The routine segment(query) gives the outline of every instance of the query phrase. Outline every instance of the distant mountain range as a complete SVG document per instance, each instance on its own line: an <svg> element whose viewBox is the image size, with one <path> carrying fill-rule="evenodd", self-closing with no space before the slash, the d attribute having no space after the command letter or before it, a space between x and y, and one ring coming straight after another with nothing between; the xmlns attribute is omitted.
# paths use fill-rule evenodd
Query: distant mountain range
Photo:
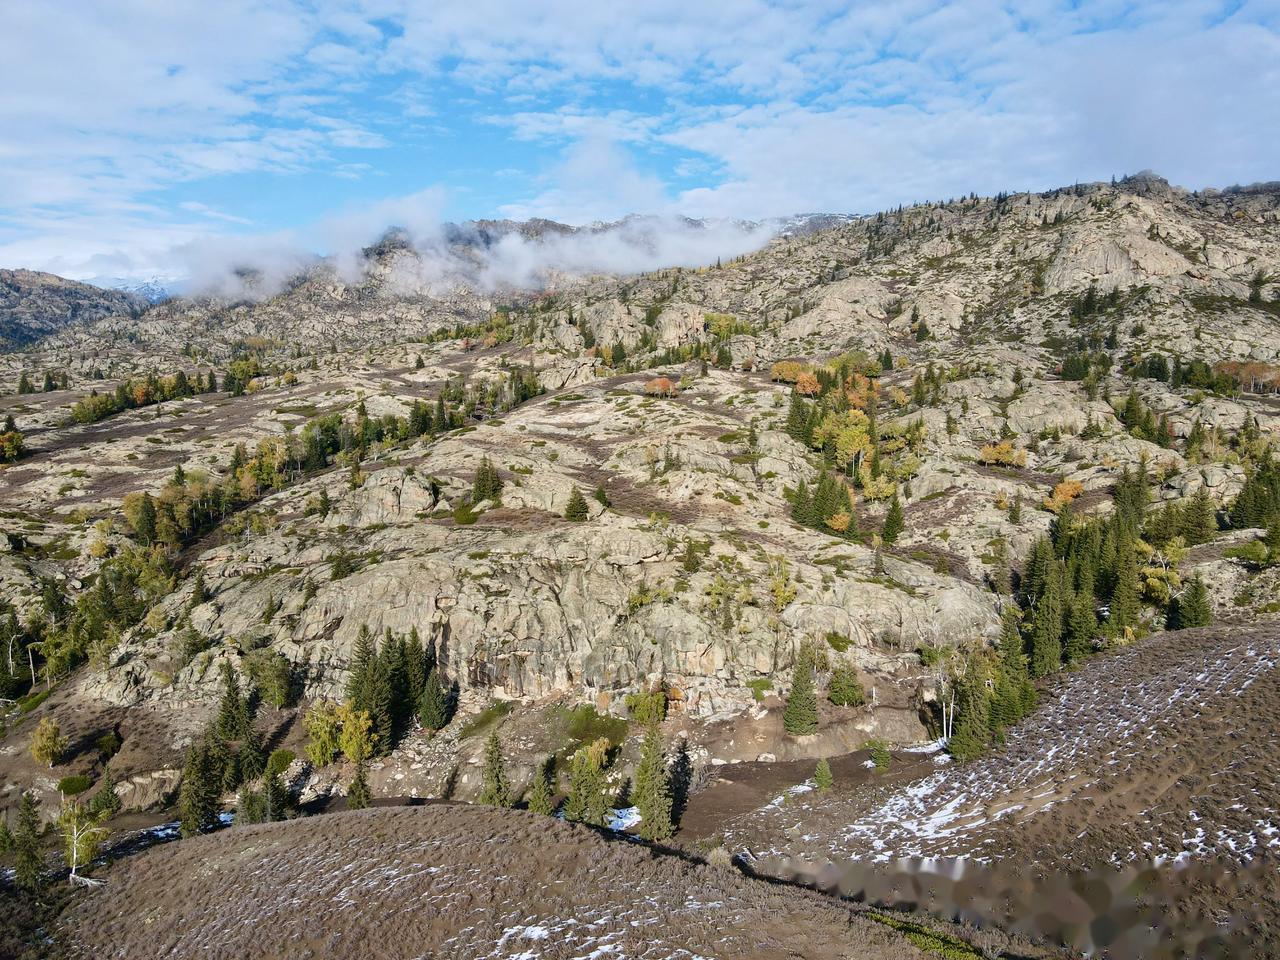
<svg viewBox="0 0 1280 960"><path fill-rule="evenodd" d="M170 276L153 276L148 278L112 277L92 277L83 282L103 289L122 291L141 298L151 303L158 303L177 295L181 290L184 282L183 278Z"/></svg>

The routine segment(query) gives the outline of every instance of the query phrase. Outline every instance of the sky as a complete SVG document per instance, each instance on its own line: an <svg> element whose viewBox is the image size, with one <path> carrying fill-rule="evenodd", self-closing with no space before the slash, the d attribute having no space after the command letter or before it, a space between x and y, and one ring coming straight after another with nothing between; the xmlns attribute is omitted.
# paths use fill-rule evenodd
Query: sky
<svg viewBox="0 0 1280 960"><path fill-rule="evenodd" d="M390 223L421 229L448 219L545 217L579 225L639 213L753 220L804 212L861 212L966 194L1046 188L1151 169L1190 189L1280 179L1280 0L1135 2L1100 0L825 2L821 0L654 0L623 5L602 0L57 0L7 0L0 40L0 267L28 267L75 277L190 275L201 261L234 251L302 250L330 254L373 239Z"/></svg>

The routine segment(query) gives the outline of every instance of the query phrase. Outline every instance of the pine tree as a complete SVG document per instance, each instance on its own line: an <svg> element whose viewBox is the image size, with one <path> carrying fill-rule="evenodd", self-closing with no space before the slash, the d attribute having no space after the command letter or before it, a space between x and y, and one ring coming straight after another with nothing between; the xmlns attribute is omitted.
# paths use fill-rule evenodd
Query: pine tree
<svg viewBox="0 0 1280 960"><path fill-rule="evenodd" d="M179 800L180 833L184 837L191 837L212 827L217 819L218 794L221 786L220 779L216 780L210 762L209 748L204 742L190 746L183 769Z"/></svg>
<svg viewBox="0 0 1280 960"><path fill-rule="evenodd" d="M1118 635L1126 628L1136 624L1140 611L1140 593L1138 568L1135 550L1132 541L1127 539L1117 549L1116 576L1109 609L1108 624L1112 633Z"/></svg>
<svg viewBox="0 0 1280 960"><path fill-rule="evenodd" d="M62 734L58 722L51 716L45 716L39 723L33 735L30 750L32 756L37 762L50 768L57 764L69 747L69 738Z"/></svg>
<svg viewBox="0 0 1280 960"><path fill-rule="evenodd" d="M990 700L984 680L981 667L976 658L971 658L960 686L957 702L959 717L947 746L948 752L962 762L974 759L983 753L989 744L992 725Z"/></svg>
<svg viewBox="0 0 1280 960"><path fill-rule="evenodd" d="M424 727L432 731L438 731L448 723L448 697L438 669L432 669L425 684L419 703L419 719Z"/></svg>
<svg viewBox="0 0 1280 960"><path fill-rule="evenodd" d="M809 735L817 732L818 726L817 698L815 692L812 660L807 656L801 655L797 660L793 673L792 685L783 716L784 731L794 736Z"/></svg>
<svg viewBox="0 0 1280 960"><path fill-rule="evenodd" d="M1047 578L1044 590L1034 609L1032 623L1032 656L1031 671L1034 676L1041 677L1057 671L1061 667L1062 651L1061 641L1063 618L1063 608L1061 576L1057 570L1051 570Z"/></svg>
<svg viewBox="0 0 1280 960"><path fill-rule="evenodd" d="M17 829L14 834L15 866L15 881L20 888L31 893L38 891L41 883L43 860L40 849L41 827L36 801L31 791L23 791L19 805Z"/></svg>
<svg viewBox="0 0 1280 960"><path fill-rule="evenodd" d="M345 691L345 699L353 704L357 710L367 709L368 697L368 679L372 663L376 655L371 635L367 625L361 624L348 668L348 680Z"/></svg>
<svg viewBox="0 0 1280 960"><path fill-rule="evenodd" d="M592 743L581 747L573 756L570 767L568 796L564 806L565 820L601 825L609 806L609 798L606 791L605 769L610 748L608 738L600 738Z"/></svg>
<svg viewBox="0 0 1280 960"><path fill-rule="evenodd" d="M229 660L223 660L220 666L220 670L223 683L223 691L215 724L215 728L219 736L226 740L238 740L244 733L244 718L245 710L236 673Z"/></svg>
<svg viewBox="0 0 1280 960"><path fill-rule="evenodd" d="M636 769L635 788L632 799L641 816L640 835L647 840L656 841L669 838L674 831L672 820L672 794L667 760L658 726L655 722L649 725L642 744L641 759Z"/></svg>
<svg viewBox="0 0 1280 960"><path fill-rule="evenodd" d="M99 788L90 801L89 808L91 813L105 820L116 815L120 811L122 803L116 791L114 778L111 768L107 765Z"/></svg>
<svg viewBox="0 0 1280 960"><path fill-rule="evenodd" d="M372 805L372 797L370 788L367 781L365 764L361 762L356 765L356 772L347 793L347 809L352 810L366 809Z"/></svg>
<svg viewBox="0 0 1280 960"><path fill-rule="evenodd" d="M815 782L818 790L824 791L832 787L834 782L832 772L828 761L825 758L818 761L815 770Z"/></svg>
<svg viewBox="0 0 1280 960"><path fill-rule="evenodd" d="M542 762L536 765L532 781L527 796L527 806L530 812L546 815L554 814L555 803L551 781L551 768L554 761L554 757L548 757Z"/></svg>
<svg viewBox="0 0 1280 960"><path fill-rule="evenodd" d="M1097 631L1098 624L1094 608L1094 598L1091 592L1080 591L1074 596L1067 615L1067 638L1065 649L1067 660L1073 663L1081 660L1091 652L1093 638Z"/></svg>
<svg viewBox="0 0 1280 960"><path fill-rule="evenodd" d="M881 535L883 541L887 544L894 544L904 528L904 519L902 507L898 497L895 493L891 502L883 527Z"/></svg>
<svg viewBox="0 0 1280 960"><path fill-rule="evenodd" d="M588 509L586 501L579 489L575 486L572 491L564 514L566 521L581 522L588 520Z"/></svg>
<svg viewBox="0 0 1280 960"><path fill-rule="evenodd" d="M500 743L497 732L491 733L486 743L484 756L485 764L482 788L478 797L478 802L486 805L505 808L513 806L513 798L507 781Z"/></svg>
<svg viewBox="0 0 1280 960"><path fill-rule="evenodd" d="M799 483L793 496L791 516L794 521L805 526L811 526L813 522L813 509L807 483L802 479Z"/></svg>
<svg viewBox="0 0 1280 960"><path fill-rule="evenodd" d="M1169 625L1171 629L1187 629L1209 625L1212 621L1212 608L1204 581L1197 575L1190 582L1180 596L1176 598L1170 608Z"/></svg>

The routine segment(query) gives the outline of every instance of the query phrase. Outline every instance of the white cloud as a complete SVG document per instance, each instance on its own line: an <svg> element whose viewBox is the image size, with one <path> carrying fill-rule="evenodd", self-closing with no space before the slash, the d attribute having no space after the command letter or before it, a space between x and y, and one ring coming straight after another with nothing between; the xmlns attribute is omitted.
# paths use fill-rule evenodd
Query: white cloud
<svg viewBox="0 0 1280 960"><path fill-rule="evenodd" d="M482 120L510 138L480 176L510 192L494 202L504 213L588 221L644 211L748 218L812 210L860 210L969 192L1047 186L1150 167L1192 187L1280 177L1280 4L1275 0L1186 0L1152 5L1106 0L878 0L851 4L842 0L655 0L621 9L593 0L472 0L466 4L387 0L233 0L202 4L166 0L72 1L65 16L34 0L12 0L0 45L0 262L75 269L108 259L138 262L246 218L177 201L157 207L156 192L208 178L324 170L341 179L371 177L434 157L421 182L438 182L451 154L437 145Z"/></svg>

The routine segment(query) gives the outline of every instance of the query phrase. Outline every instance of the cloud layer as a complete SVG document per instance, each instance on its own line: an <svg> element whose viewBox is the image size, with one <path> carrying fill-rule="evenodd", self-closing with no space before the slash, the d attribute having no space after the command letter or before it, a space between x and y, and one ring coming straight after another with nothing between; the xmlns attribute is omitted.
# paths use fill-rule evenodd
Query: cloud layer
<svg viewBox="0 0 1280 960"><path fill-rule="evenodd" d="M73 274L168 272L170 252L244 235L267 236L328 219L333 209L378 209L395 223L414 213L388 208L385 197L417 197L430 186L443 216L545 216L572 222L613 219L631 212L757 218L803 211L867 211L916 200L1095 179L1149 167L1191 188L1277 178L1280 168L1280 0L1182 0L1154 5L1095 0L827 2L823 0L656 0L621 11L584 0L493 0L427 4L404 0L228 0L215 4L131 0L105 5L79 0L57 17L33 0L8 5L0 62L0 265L43 267Z"/></svg>

